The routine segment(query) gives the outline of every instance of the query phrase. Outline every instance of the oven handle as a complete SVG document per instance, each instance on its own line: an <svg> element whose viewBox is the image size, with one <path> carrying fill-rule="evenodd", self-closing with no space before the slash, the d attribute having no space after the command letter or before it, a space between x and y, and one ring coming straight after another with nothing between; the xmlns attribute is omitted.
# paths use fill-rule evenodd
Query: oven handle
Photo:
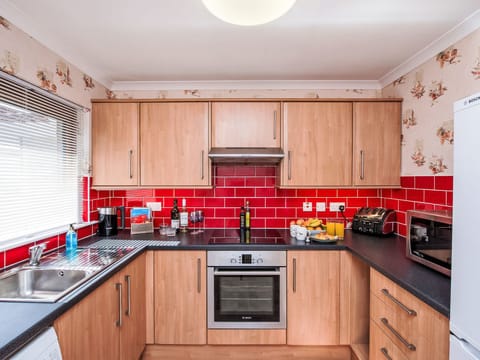
<svg viewBox="0 0 480 360"><path fill-rule="evenodd" d="M250 275L254 276L265 275L279 275L282 273L279 271L219 271L215 270L214 272L214 276L219 275L232 275L237 276Z"/></svg>

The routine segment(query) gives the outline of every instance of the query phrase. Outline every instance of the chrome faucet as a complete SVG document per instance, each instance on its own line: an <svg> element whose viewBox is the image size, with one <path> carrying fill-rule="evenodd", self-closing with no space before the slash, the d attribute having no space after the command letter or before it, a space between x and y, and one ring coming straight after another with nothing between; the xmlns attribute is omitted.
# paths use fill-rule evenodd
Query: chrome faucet
<svg viewBox="0 0 480 360"><path fill-rule="evenodd" d="M36 245L29 248L29 254L30 258L29 259L29 265L32 266L38 266L40 263L40 259L42 255L43 251L46 247L46 243L41 243L43 244Z"/></svg>

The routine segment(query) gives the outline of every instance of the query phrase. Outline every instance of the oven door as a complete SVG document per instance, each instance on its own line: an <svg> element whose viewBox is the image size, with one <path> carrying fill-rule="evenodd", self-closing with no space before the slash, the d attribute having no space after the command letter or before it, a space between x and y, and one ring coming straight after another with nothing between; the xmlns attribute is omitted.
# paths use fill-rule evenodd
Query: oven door
<svg viewBox="0 0 480 360"><path fill-rule="evenodd" d="M286 274L285 267L246 267L242 268L222 267L208 267L208 328L285 328L286 322Z"/></svg>

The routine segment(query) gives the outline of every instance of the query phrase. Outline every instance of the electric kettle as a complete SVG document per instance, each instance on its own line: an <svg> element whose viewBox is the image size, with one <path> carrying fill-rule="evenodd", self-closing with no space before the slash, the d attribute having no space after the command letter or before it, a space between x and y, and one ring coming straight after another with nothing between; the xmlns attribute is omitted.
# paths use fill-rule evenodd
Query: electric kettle
<svg viewBox="0 0 480 360"><path fill-rule="evenodd" d="M125 229L125 206L119 206L117 207L108 207L98 208L99 224L97 234L100 236L110 236L117 235L119 229ZM117 216L120 212L121 225L122 226L118 227L117 220Z"/></svg>

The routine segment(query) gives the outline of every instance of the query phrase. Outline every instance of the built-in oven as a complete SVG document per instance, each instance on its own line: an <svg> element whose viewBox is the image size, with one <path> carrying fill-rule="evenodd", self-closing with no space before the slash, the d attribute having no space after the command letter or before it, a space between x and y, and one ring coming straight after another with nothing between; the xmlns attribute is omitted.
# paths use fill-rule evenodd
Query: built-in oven
<svg viewBox="0 0 480 360"><path fill-rule="evenodd" d="M209 328L270 329L286 328L286 251L208 251L207 256L207 276L208 306L207 311Z"/></svg>

